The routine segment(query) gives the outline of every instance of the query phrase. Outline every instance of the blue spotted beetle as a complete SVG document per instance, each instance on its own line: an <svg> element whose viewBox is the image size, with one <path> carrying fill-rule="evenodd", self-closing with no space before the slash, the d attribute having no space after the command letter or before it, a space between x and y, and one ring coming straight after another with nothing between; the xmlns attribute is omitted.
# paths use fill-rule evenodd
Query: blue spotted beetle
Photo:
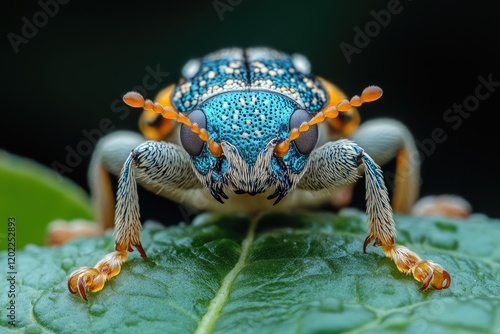
<svg viewBox="0 0 500 334"><path fill-rule="evenodd" d="M397 157L395 188L392 201L395 211L408 212L418 194L419 168L412 136L402 123L389 119L376 119L358 126L360 119L356 107L379 98L383 92L378 86L369 86L360 95L347 100L341 90L321 77L312 75L308 60L300 54L289 55L269 48L227 48L190 61L184 67L180 81L162 90L154 101L146 100L137 92L129 92L123 97L125 104L144 109L139 123L143 136L129 132L115 132L101 139L90 164L91 186L98 212L98 219L103 226L112 227L114 219L115 252L109 253L94 267L82 267L72 273L68 281L69 290L87 300L86 293L100 291L107 280L117 275L129 252L136 248L143 257L147 257L140 243L141 227L136 183L167 198L198 210L206 211L255 213L265 211L281 211L318 206L334 198L340 203L348 198L355 180L365 174L368 228L364 249L372 242L394 261L400 271L414 276L422 284L421 291L431 285L436 289L449 288L451 277L439 264L421 258L406 247L394 243L396 231L387 189L379 166ZM109 180L109 173L119 176L116 207Z"/></svg>

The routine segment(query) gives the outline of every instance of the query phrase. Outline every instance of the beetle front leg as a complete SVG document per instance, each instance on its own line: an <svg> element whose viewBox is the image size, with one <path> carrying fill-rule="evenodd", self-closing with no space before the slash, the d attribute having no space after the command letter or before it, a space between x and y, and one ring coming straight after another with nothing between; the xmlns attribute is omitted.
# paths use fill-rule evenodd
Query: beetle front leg
<svg viewBox="0 0 500 334"><path fill-rule="evenodd" d="M133 164L136 164L137 150L133 150L127 159L123 167L119 181L117 206L116 204L115 227L114 235L116 239L115 248L115 252L109 253L93 267L82 267L72 272L68 281L68 288L70 292L74 294L79 293L82 298L87 300L86 291L96 292L99 291L104 287L106 281L119 274L122 263L127 260L128 251L132 251L132 246L135 246L140 252L142 257L147 257L140 243L140 232L141 224L139 218L139 211L137 193L137 188Z"/></svg>
<svg viewBox="0 0 500 334"><path fill-rule="evenodd" d="M47 243L51 245L59 245L77 237L102 235L109 229L113 228L115 204L115 195L113 190L112 177L119 177L123 165L132 150L145 141L144 137L137 133L130 131L116 131L105 136L98 141L90 161L88 172L88 184L94 212L95 222L82 221L76 220L70 223L63 221L55 221L51 223L48 229Z"/></svg>
<svg viewBox="0 0 500 334"><path fill-rule="evenodd" d="M68 281L69 291L74 294L79 293L82 298L87 300L86 291L96 292L104 287L106 281L119 274L122 264L126 261L128 252L133 250L133 246L137 249L143 258L147 256L140 242L141 227L136 178L140 180L141 184L150 190L162 191L162 195L175 194L199 186L195 175L191 167L188 155L183 149L176 145L170 143L147 141L136 148L130 153L123 166L119 180L115 213L115 252L109 253L93 267L82 267L72 272Z"/></svg>
<svg viewBox="0 0 500 334"><path fill-rule="evenodd" d="M312 152L306 172L299 183L298 188L309 190L333 189L355 181L359 177L358 166L364 165L366 188L366 202L368 221L368 236L364 242L363 251L371 241L376 246L381 246L386 256L392 259L400 271L407 274L411 273L416 280L423 283L421 290L425 290L430 284L436 289L448 288L451 282L450 275L438 264L429 260L423 260L415 253L406 247L394 243L396 231L386 186L380 168L362 148L348 140L340 140L336 142L328 143Z"/></svg>
<svg viewBox="0 0 500 334"><path fill-rule="evenodd" d="M393 211L408 214L411 212L413 207L419 196L420 182L420 156L413 136L407 127L402 123L394 119L386 118L380 118L365 122L353 133L352 138L358 145L362 147L379 166L382 166L395 158L396 162L396 167L393 180L394 184L392 202Z"/></svg>
<svg viewBox="0 0 500 334"><path fill-rule="evenodd" d="M420 180L420 157L413 136L407 127L402 123L394 119L388 118L379 118L364 122L351 134L350 138L360 146L363 147L364 150L380 167L395 159L396 163L396 167L393 175L393 194L391 202L394 212L409 214L410 213L419 196ZM339 189L333 194L332 203L336 208L347 206L351 201L354 185L350 184Z"/></svg>

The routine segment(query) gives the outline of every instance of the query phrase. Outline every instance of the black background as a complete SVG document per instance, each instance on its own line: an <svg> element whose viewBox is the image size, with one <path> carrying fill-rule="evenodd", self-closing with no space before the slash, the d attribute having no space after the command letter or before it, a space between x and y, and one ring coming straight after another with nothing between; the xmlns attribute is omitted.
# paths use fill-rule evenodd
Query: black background
<svg viewBox="0 0 500 334"><path fill-rule="evenodd" d="M447 110L475 93L479 75L500 82L500 51L498 15L493 2L467 1L400 1L400 14L392 15L390 23L381 29L348 63L340 47L342 42L354 45L356 27L362 30L375 18L370 12L387 9L389 1L308 1L220 0L232 8L219 16L212 1L140 2L98 2L73 0L58 7L58 12L15 52L7 33L22 34L24 16L30 23L42 9L39 3L18 1L6 3L1 13L3 34L1 103L3 116L0 145L3 149L35 160L47 166L56 161L65 164L67 146L74 148L85 138L81 131L97 129L102 118L109 118L115 129L136 130L140 110L130 109L130 114L122 120L111 108L124 93L141 84L147 72L145 68L158 66L170 75L159 85L147 93L150 99L165 85L176 81L186 60L226 46L269 46L291 53L302 53L310 59L313 72L335 83L349 95L359 94L366 85L376 84L384 89L382 99L360 108L364 120L385 116L404 121L420 143L429 140L434 129L441 128L448 138L425 155L422 167L422 195L449 193L461 195L471 203L474 211L500 218L497 163L498 141L497 117L500 87L455 128L442 118ZM143 216L174 222L182 218L182 210L176 205L147 194L140 194ZM86 175L89 156L85 156L79 165L65 175L87 190ZM363 195L358 186L353 206L363 206Z"/></svg>

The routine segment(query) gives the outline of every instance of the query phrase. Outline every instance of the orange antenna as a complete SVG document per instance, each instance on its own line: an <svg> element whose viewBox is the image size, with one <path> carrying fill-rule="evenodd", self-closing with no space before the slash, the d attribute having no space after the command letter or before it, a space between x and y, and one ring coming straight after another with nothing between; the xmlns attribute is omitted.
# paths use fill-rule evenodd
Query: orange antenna
<svg viewBox="0 0 500 334"><path fill-rule="evenodd" d="M132 91L127 93L123 96L123 101L129 106L137 108L143 108L146 110L162 114L163 118L174 120L188 126L192 132L198 134L199 138L209 144L209 148L212 154L216 157L220 157L223 153L221 145L215 142L210 138L206 129L200 128L197 123L193 123L183 114L176 111L171 107L166 107L157 102L154 102L148 99L144 99L140 93Z"/></svg>
<svg viewBox="0 0 500 334"><path fill-rule="evenodd" d="M352 97L350 101L346 99L341 100L336 106L331 106L324 110L317 113L312 119L307 122L303 122L298 128L294 128L290 130L288 138L276 146L274 152L276 156L281 157L285 156L289 149L290 142L298 138L300 134L309 130L310 126L323 122L326 119L336 118L340 112L347 112L351 107L360 107L363 103L372 102L380 98L383 92L381 88L377 86L369 86L364 89L360 96L356 95Z"/></svg>

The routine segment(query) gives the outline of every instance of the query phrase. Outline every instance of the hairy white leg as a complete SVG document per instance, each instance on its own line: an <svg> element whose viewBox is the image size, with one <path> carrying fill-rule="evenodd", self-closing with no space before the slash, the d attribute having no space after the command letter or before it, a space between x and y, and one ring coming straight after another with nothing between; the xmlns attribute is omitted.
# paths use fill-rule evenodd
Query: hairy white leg
<svg viewBox="0 0 500 334"><path fill-rule="evenodd" d="M87 175L92 205L94 212L94 218L92 221L82 220L74 220L70 222L64 221L55 221L50 224L47 239L47 243L51 245L59 245L77 237L102 235L107 230L113 228L115 201L111 174L118 178L121 168L132 150L145 140L143 136L135 132L127 131L118 131L107 135L99 139L92 154Z"/></svg>
<svg viewBox="0 0 500 334"><path fill-rule="evenodd" d="M420 182L420 157L412 134L404 124L394 119L388 118L379 118L363 122L351 136L351 139L359 145L381 167L396 158L396 167L395 171L386 171L385 176L386 182L393 188L392 205L394 211L402 213L410 213L419 196ZM348 185L332 193L332 204L336 207L343 207L349 205L352 195L353 185ZM361 168L360 173L364 173Z"/></svg>
<svg viewBox="0 0 500 334"><path fill-rule="evenodd" d="M140 242L141 228L139 205L137 190L137 179L147 188L151 190L160 190L164 189L163 194L181 192L196 187L201 187L192 169L189 156L182 148L174 144L162 142L146 141L131 151L125 161L120 174L115 212L114 234L115 238L115 252L109 253L93 267L84 267L73 271L68 281L68 287L71 293L79 293L81 297L87 300L86 291L98 291L102 289L106 281L119 274L122 264L127 258L128 251L132 251L134 247L139 251L142 257L147 257Z"/></svg>
<svg viewBox="0 0 500 334"><path fill-rule="evenodd" d="M423 260L411 250L403 246L394 243L396 230L387 190L380 168L364 150L354 142L347 140L338 140L324 145L311 153L306 172L298 185L299 189L319 191L323 189L333 190L355 181L359 176L358 167L363 166L366 189L366 202L368 221L368 235L364 243L364 251L369 243L373 241L375 246L380 246L386 255L394 261L398 269L407 274L412 273L415 279L423 283L422 289L426 289L430 284L437 289L447 288L452 280L449 275L440 265L428 260Z"/></svg>
<svg viewBox="0 0 500 334"><path fill-rule="evenodd" d="M363 123L353 135L352 139L368 153L379 166L384 165L395 158L396 160L396 168L394 172L386 172L385 177L386 181L390 178L393 188L392 204L394 211L407 214L410 213L419 196L420 184L421 184L420 173L420 156L413 136L407 127L402 123L396 120L388 118L378 118Z"/></svg>
<svg viewBox="0 0 500 334"><path fill-rule="evenodd" d="M129 131L117 131L105 136L98 141L94 151L89 165L88 174L88 180L91 197L97 223L105 230L113 227L114 218L115 202L114 193L110 176L113 175L119 177L121 170L131 151L144 141L144 137L137 133Z"/></svg>

